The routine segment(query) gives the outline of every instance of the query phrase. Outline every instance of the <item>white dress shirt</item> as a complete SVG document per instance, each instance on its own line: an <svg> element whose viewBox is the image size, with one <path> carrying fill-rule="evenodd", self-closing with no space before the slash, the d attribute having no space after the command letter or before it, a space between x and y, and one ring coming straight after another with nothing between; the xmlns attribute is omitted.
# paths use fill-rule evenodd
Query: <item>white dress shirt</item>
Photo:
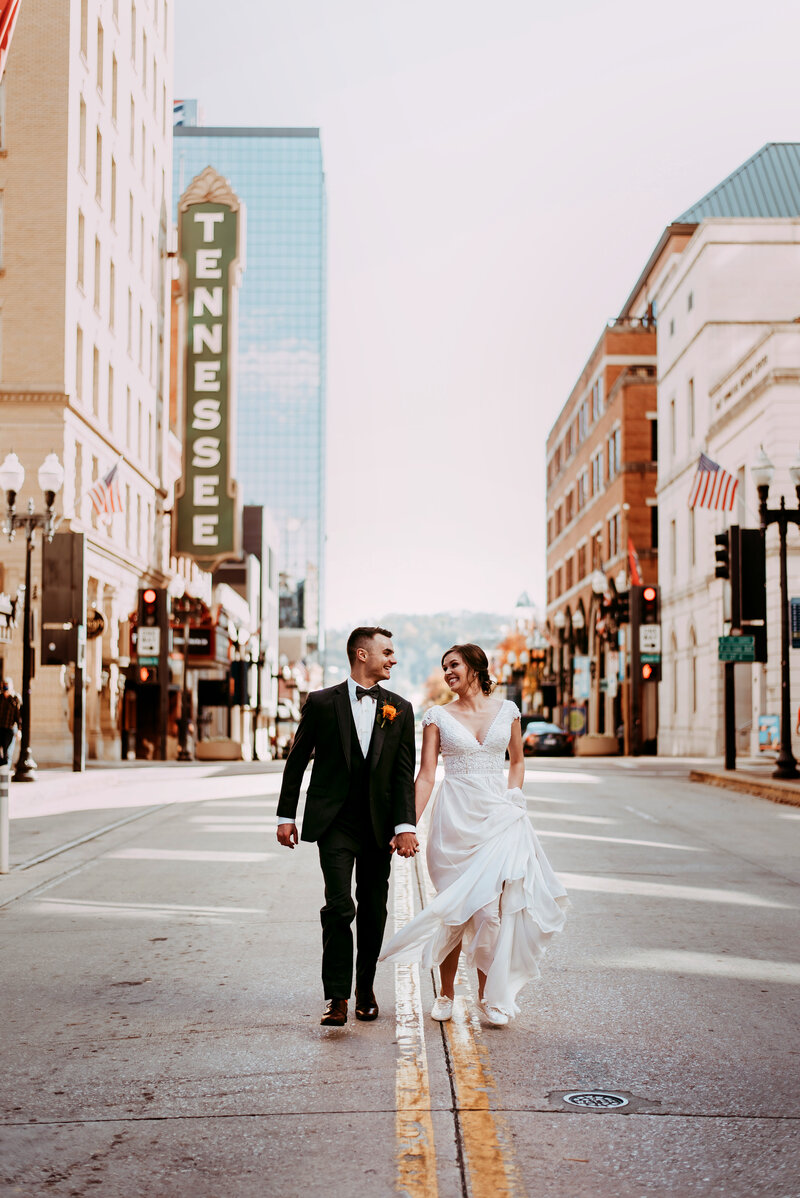
<svg viewBox="0 0 800 1198"><path fill-rule="evenodd" d="M370 696L366 695L359 700L356 696L357 683L353 677L349 676L347 680L348 690L353 718L358 738L364 757L367 756L375 722L376 700ZM404 823L396 826L395 831L396 835L402 832L415 832L415 824Z"/></svg>

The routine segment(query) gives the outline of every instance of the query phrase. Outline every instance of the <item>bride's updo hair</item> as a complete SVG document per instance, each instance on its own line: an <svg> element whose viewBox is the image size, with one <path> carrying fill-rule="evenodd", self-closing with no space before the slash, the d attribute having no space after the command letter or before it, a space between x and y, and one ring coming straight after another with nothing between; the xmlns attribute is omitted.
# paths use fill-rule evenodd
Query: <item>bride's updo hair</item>
<svg viewBox="0 0 800 1198"><path fill-rule="evenodd" d="M442 667L448 656L452 653L458 653L467 667L475 673L480 688L484 695L489 696L495 688L495 683L490 676L488 659L483 649L474 643L452 645L445 653L442 658Z"/></svg>

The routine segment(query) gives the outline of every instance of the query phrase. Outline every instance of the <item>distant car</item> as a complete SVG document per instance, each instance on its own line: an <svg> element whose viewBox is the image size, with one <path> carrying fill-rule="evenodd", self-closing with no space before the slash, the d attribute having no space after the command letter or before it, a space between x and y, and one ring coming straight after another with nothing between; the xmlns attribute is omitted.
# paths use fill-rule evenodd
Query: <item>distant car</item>
<svg viewBox="0 0 800 1198"><path fill-rule="evenodd" d="M528 723L523 733L523 751L526 756L544 755L563 756L571 756L574 752L574 738L572 734L565 731L556 725L542 720L533 720Z"/></svg>

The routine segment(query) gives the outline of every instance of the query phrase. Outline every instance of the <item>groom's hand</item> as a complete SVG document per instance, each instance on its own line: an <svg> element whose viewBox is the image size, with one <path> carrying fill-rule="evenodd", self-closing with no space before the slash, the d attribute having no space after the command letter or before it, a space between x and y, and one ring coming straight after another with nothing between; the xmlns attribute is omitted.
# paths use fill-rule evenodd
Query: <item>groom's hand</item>
<svg viewBox="0 0 800 1198"><path fill-rule="evenodd" d="M277 830L277 838L279 843L284 846L293 849L299 840L297 825L293 822L279 824Z"/></svg>
<svg viewBox="0 0 800 1198"><path fill-rule="evenodd" d="M390 846L392 850L397 852L399 856L407 858L412 857L419 851L419 843L416 835L412 832L402 832L395 835L390 842Z"/></svg>

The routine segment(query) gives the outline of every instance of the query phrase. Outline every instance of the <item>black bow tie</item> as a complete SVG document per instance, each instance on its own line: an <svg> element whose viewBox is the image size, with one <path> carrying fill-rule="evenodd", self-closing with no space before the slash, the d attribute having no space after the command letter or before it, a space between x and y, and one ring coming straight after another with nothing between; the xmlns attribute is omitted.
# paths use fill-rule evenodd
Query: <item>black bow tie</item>
<svg viewBox="0 0 800 1198"><path fill-rule="evenodd" d="M374 685L370 688L365 688L357 684L356 687L356 697L358 702L365 696L373 699L377 702L379 698L379 689L377 685Z"/></svg>

